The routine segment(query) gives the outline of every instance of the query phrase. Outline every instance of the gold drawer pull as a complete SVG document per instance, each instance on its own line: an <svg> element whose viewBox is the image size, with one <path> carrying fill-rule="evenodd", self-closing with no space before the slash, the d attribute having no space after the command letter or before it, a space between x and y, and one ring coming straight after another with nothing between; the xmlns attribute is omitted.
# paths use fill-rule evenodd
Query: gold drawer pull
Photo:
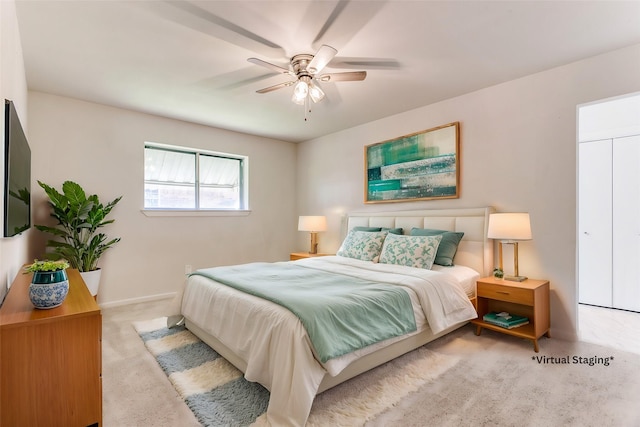
<svg viewBox="0 0 640 427"><path fill-rule="evenodd" d="M511 294L510 293L505 291L496 291L496 293L507 295Z"/></svg>

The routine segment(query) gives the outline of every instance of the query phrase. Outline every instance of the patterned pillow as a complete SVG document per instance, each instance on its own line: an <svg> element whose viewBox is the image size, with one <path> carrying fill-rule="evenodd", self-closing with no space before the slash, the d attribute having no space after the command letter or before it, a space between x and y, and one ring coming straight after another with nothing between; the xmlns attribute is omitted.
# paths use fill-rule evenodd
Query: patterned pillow
<svg viewBox="0 0 640 427"><path fill-rule="evenodd" d="M413 236L425 236L442 235L442 239L437 251L434 263L443 266L454 266L453 260L457 251L459 243L464 235L464 232L451 232L443 230L413 228L410 234Z"/></svg>
<svg viewBox="0 0 640 427"><path fill-rule="evenodd" d="M442 237L441 235L431 236L401 236L389 234L385 240L380 257L379 263L395 264L420 268L431 269Z"/></svg>
<svg viewBox="0 0 640 427"><path fill-rule="evenodd" d="M388 235L388 231L375 232L355 231L353 230L349 232L337 253L338 256L358 259L366 261L375 261L380 254L381 249L386 236Z"/></svg>

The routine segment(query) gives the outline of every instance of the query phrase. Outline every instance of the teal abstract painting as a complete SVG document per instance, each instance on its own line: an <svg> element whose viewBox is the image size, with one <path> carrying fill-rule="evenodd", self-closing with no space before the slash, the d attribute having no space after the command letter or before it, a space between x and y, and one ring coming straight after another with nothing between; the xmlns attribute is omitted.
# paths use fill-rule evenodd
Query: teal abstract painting
<svg viewBox="0 0 640 427"><path fill-rule="evenodd" d="M459 198L459 121L446 125L374 144L365 147L365 203L390 202L444 198Z"/></svg>

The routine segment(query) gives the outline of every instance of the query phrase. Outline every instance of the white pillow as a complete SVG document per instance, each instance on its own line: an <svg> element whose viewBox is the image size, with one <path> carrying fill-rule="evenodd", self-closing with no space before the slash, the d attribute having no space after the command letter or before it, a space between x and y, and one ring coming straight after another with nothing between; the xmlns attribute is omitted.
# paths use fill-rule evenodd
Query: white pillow
<svg viewBox="0 0 640 427"><path fill-rule="evenodd" d="M353 258L366 261L376 261L380 253L385 237L389 234L388 231L373 232L359 231L351 230L346 237L336 255L344 257Z"/></svg>
<svg viewBox="0 0 640 427"><path fill-rule="evenodd" d="M419 268L431 269L442 237L442 235L428 236L410 236L389 234L386 238L382 249L379 262L383 263L401 265Z"/></svg>

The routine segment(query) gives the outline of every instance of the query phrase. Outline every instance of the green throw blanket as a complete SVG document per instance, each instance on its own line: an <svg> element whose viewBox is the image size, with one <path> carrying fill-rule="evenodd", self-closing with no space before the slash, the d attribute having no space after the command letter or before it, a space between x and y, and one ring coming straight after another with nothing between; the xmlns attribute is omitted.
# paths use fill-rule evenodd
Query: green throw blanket
<svg viewBox="0 0 640 427"><path fill-rule="evenodd" d="M402 288L386 284L308 268L285 262L275 263L257 263L197 270L194 274L204 276L234 288L276 303L288 309L301 320L313 344L317 356L321 362L337 357L386 339L406 334L416 330L415 318L408 293Z"/></svg>

